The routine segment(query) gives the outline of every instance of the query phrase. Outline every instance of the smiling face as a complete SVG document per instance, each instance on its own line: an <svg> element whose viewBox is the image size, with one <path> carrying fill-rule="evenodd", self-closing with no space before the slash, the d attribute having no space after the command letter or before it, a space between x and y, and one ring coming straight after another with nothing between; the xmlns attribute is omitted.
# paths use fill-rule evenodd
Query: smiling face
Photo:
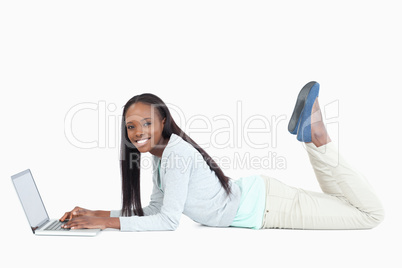
<svg viewBox="0 0 402 268"><path fill-rule="evenodd" d="M167 118L160 118L159 112L155 108L148 104L138 102L131 105L127 110L125 116L126 128L128 137L132 144L142 153L149 152L159 157L161 157L164 148L167 142L162 136L162 132L166 119Z"/></svg>

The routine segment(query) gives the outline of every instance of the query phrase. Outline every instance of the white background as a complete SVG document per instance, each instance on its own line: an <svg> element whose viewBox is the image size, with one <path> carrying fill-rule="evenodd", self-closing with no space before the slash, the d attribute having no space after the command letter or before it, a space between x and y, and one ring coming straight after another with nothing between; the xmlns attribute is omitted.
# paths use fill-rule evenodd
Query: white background
<svg viewBox="0 0 402 268"><path fill-rule="evenodd" d="M255 1L14 1L0 2L1 167L0 171L1 237L1 262L11 267L42 263L41 267L99 265L160 267L164 265L171 267L249 267L257 265L276 267L396 267L400 264L398 245L391 242L401 238L400 194L401 176L400 106L402 47L400 28L402 21L398 1ZM121 206L119 163L118 129L121 107L134 95L150 92L179 107L188 118L203 115L210 119L217 115L229 115L241 128L248 116L259 115L268 117L284 115L288 118L277 125L277 148L256 149L243 143L231 148L207 148L207 152L215 157L232 156L235 152L263 156L270 151L286 159L286 168L254 169L228 167L223 171L232 178L262 173L272 176L290 185L319 191L305 149L286 129L298 92L303 85L312 80L321 84L320 101L322 107L335 102L338 106L330 117L332 135L338 144L341 154L368 178L382 200L386 210L386 219L378 228L364 231L324 231L258 230L203 227L183 215L180 227L174 232L125 233L109 230L94 238L39 237L32 235L10 180L11 175L28 168L32 171L50 215L56 218L77 205L93 209L117 209ZM71 125L75 135L82 141L99 141L97 148L83 149L73 145L65 136L65 119L71 108L82 103L101 104L116 110L105 110L98 130L98 119L101 109L78 112ZM151 190L151 171L148 167L142 174L142 204L147 204ZM243 123L236 119L237 101L242 103ZM208 141L208 135L195 133L191 136L197 141ZM270 140L257 133L254 140ZM186 131L186 121L180 125Z"/></svg>

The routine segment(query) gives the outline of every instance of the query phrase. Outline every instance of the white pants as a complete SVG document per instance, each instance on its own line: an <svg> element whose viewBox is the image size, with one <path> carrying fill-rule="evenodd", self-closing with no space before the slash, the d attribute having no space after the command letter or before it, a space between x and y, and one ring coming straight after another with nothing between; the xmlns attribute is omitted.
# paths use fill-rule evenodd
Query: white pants
<svg viewBox="0 0 402 268"><path fill-rule="evenodd" d="M263 224L263 228L306 229L368 229L376 226L384 219L384 212L381 203L368 183L362 175L358 173L349 165L345 161L339 154L337 149L332 141L326 145L317 148L313 143L307 143L306 148L316 176L323 193L314 192L292 187L285 184L273 178L267 176L261 175L265 179L267 196L266 201L266 207Z"/></svg>

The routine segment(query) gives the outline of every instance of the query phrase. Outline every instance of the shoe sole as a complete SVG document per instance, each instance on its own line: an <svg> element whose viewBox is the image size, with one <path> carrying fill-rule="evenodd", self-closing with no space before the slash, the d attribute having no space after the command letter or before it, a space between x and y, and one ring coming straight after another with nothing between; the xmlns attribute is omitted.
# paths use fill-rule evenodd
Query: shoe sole
<svg viewBox="0 0 402 268"><path fill-rule="evenodd" d="M298 95L294 109L290 120L288 126L288 130L291 134L292 133L294 132L298 124L298 121L305 105L306 101L307 98L311 89L317 82L313 81L312 81L308 83L300 90L300 91Z"/></svg>

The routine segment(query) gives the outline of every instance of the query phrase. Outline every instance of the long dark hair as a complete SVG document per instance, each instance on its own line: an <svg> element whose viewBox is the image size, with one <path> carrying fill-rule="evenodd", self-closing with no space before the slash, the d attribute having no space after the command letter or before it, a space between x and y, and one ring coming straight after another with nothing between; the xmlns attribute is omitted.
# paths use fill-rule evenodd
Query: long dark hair
<svg viewBox="0 0 402 268"><path fill-rule="evenodd" d="M141 203L140 186L140 164L141 154L137 149L130 141L128 137L125 121L126 112L131 105L138 102L154 106L157 110L161 119L166 119L162 133L162 137L166 139L170 138L171 134L174 133L190 144L201 154L211 170L215 172L222 186L228 195L230 195L231 191L229 183L229 177L226 177L223 172L213 159L195 142L185 133L177 125L172 117L168 108L164 102L158 97L150 93L146 93L134 96L124 105L121 127L121 157L120 162L122 181L122 214L125 216L131 216L133 211L135 215L142 216L144 215Z"/></svg>

